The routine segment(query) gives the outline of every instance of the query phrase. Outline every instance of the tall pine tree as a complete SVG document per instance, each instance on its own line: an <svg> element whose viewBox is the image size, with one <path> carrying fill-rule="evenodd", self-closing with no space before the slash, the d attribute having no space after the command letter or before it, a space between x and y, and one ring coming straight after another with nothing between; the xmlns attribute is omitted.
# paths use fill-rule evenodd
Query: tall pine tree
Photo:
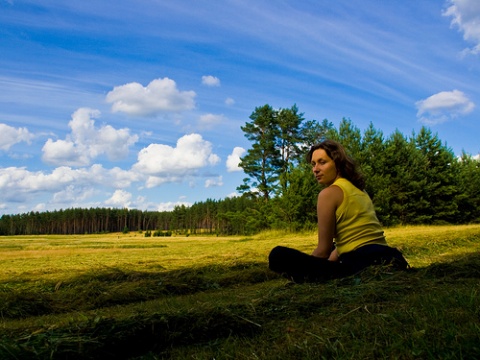
<svg viewBox="0 0 480 360"><path fill-rule="evenodd" d="M264 200L268 201L277 190L279 178L279 171L283 165L281 154L277 145L280 132L279 130L277 112L269 105L265 105L257 108L250 116L251 122L248 122L241 128L246 138L253 143L251 148L247 150L247 154L241 158L240 166L248 177L244 179L244 184L236 188L241 192L252 192L256 189ZM251 179L253 181L250 185Z"/></svg>

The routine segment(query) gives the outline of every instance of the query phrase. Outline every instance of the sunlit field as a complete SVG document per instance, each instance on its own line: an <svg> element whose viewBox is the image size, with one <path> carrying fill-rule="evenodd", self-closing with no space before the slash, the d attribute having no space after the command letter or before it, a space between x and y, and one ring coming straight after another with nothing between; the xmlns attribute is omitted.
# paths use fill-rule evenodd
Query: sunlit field
<svg viewBox="0 0 480 360"><path fill-rule="evenodd" d="M277 245L291 246L309 253L315 247L316 233L292 234L269 232L247 237L186 236L146 237L140 233L63 236L30 236L0 237L0 359L83 359L87 358L112 359L301 359L337 358L352 359L389 358L408 359L473 359L480 356L480 225L464 226L421 226L386 229L387 242L402 251L412 267L408 272L393 272L386 268L373 268L350 278L315 284L294 284L268 270L267 259L270 249Z"/></svg>

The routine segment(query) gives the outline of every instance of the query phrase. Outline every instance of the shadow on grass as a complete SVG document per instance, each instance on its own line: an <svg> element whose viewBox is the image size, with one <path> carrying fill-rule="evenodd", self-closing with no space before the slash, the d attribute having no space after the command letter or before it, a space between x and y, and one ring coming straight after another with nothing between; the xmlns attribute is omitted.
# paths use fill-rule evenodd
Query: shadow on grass
<svg viewBox="0 0 480 360"><path fill-rule="evenodd" d="M32 281L18 282L12 281L0 284L0 315L5 319L16 319L42 315L67 313L71 311L85 311L117 305L124 305L166 297L185 295L191 295L196 293L236 287L268 281L276 275L268 270L265 263L247 263L228 266L211 266L172 271L148 272L125 271L119 268L108 268L88 272L63 282L39 283Z"/></svg>
<svg viewBox="0 0 480 360"><path fill-rule="evenodd" d="M113 319L92 319L75 325L75 329L49 329L43 332L13 341L4 337L0 339L0 359L127 359L140 356L147 353L167 353L169 348L194 344L199 344L232 336L248 337L253 336L261 331L261 327L243 318L242 314L246 309L239 306L237 307L211 309L210 311L192 311L181 314L166 314L144 317L140 316L121 321L117 321Z"/></svg>
<svg viewBox="0 0 480 360"><path fill-rule="evenodd" d="M420 269L426 276L434 278L449 278L453 279L464 278L480 278L480 253L473 253L458 258L450 257L448 261L429 265L430 266Z"/></svg>
<svg viewBox="0 0 480 360"><path fill-rule="evenodd" d="M92 271L66 281L57 283L11 282L0 284L0 315L5 319L26 318L32 316L67 313L71 311L85 311L117 305L124 305L166 297L197 294L195 293L240 287L245 285L260 283L280 277L267 269L267 263L245 263L229 266L211 266L172 271L148 272L125 271L118 268L108 268ZM415 268L404 272L404 277L413 274L417 277L442 279L480 278L480 254L470 254L463 257L440 263L432 264L424 268ZM391 277L388 269L374 267L364 271L358 275L336 281L339 286L357 284Z"/></svg>
<svg viewBox="0 0 480 360"><path fill-rule="evenodd" d="M201 306L160 309L154 313L133 315L122 319L95 317L91 316L73 324L36 330L27 330L0 334L0 359L42 358L63 359L126 359L152 354L167 359L172 349L213 344L228 338L252 338L264 339L263 332L282 327L290 320L310 321L311 317L323 315L327 318L344 319L354 311L369 317L375 306L396 309L404 307L419 308L406 304L410 295L428 291L428 286L440 280L455 283L480 278L480 254L471 254L457 259L403 272L391 272L385 268L371 268L355 276L322 284L295 284L269 281L280 277L270 272L265 263L250 263L231 266L212 266L178 271L151 273L129 272L113 269L83 275L61 285L50 284L50 293L76 293L81 303L67 305L68 296L48 299L60 302L50 308L41 302L22 315L27 317L29 312L49 313L62 312L74 312L121 304L132 304L151 299L208 293L212 303ZM245 302L232 300L216 303L218 291L230 290L240 294L244 286L265 283L263 295L257 299L249 299ZM25 292L22 299L20 295L16 300L22 302L32 301L35 292ZM115 291L117 295L109 297L101 294ZM367 304L365 311L357 304ZM441 291L450 291L450 286Z"/></svg>

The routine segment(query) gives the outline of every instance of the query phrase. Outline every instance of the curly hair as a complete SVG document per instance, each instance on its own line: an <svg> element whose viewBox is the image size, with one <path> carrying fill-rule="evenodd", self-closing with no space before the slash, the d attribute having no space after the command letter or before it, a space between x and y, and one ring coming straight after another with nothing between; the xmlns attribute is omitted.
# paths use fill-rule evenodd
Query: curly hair
<svg viewBox="0 0 480 360"><path fill-rule="evenodd" d="M363 174L359 170L355 160L347 154L345 148L339 143L333 140L327 139L318 144L312 146L306 156L308 163L311 163L313 152L319 149L323 149L330 158L334 161L335 165L341 176L347 179L360 190L365 190L365 180Z"/></svg>

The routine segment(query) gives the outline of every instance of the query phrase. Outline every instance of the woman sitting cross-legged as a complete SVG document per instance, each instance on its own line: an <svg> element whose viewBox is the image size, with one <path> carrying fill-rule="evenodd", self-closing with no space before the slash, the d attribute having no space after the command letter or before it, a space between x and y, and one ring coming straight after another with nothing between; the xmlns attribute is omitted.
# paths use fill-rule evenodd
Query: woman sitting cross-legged
<svg viewBox="0 0 480 360"><path fill-rule="evenodd" d="M348 156L342 145L332 140L326 140L312 147L307 155L307 160L311 163L314 175L319 183L326 187L318 194L317 206L318 228L318 244L311 255L302 252L288 247L278 246L273 249L269 256L269 269L284 275L296 282L328 280L352 275L372 265L388 265L396 269L406 270L409 266L400 251L387 245L382 227L376 215L373 204L368 194L364 191L365 181L352 158Z"/></svg>

